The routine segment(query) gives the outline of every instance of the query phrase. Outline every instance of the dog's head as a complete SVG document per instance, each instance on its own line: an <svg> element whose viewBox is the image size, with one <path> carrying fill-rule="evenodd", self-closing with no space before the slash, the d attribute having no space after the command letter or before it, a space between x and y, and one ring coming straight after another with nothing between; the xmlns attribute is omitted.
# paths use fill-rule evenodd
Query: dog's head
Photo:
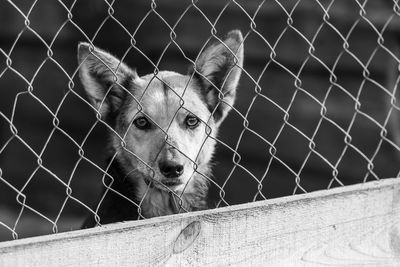
<svg viewBox="0 0 400 267"><path fill-rule="evenodd" d="M195 173L208 174L209 163L214 150L216 131L230 109L234 102L243 62L243 38L241 32L236 30L229 32L224 41L214 43L201 52L188 75L183 75L169 71L162 71L156 74L149 74L141 77L132 69L115 57L104 51L85 43L80 44L78 50L78 58L80 66L79 75L92 105L101 117L112 129L112 147L130 179L135 179L140 183L152 184L159 189L181 191L187 187Z"/></svg>

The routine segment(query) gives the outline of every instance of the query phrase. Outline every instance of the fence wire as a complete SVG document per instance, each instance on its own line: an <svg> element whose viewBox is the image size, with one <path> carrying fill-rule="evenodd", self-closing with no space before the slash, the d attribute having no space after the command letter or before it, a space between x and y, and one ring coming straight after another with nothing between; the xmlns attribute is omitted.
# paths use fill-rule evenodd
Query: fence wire
<svg viewBox="0 0 400 267"><path fill-rule="evenodd" d="M210 133L212 116L201 121L205 126L206 136L196 156L182 155L194 165L192 177L200 176L210 182L211 207L218 207L370 181L400 176L400 112L398 87L400 66L398 39L400 17L398 1L321 0L311 1L220 1L149 1L134 4L115 1L7 1L0 4L0 106L0 241L79 228L87 214L99 225L103 224L99 210L108 194L120 195L138 212L138 219L147 218L142 210L146 196L152 188L150 183L141 199L131 199L112 186L116 179L110 171L121 150L111 154L108 162L103 158L111 141L103 136L108 132L119 141L122 150L155 173L151 163L129 148L129 135L133 122L122 132L116 129L87 98L78 76L83 63L79 65L76 59L78 42L89 43L91 55L100 48L120 56L121 62L136 68L140 76L150 72L153 80L165 84L160 70L171 70L186 73L186 68L196 66L196 57L212 43L223 44L226 33L239 28L243 35L244 59L236 100L217 137ZM217 145L212 174L197 169L197 161L207 140L213 140ZM172 120L165 130L142 109L141 100L133 97L138 106L134 114L145 114L164 134L165 144L184 154L169 138ZM183 204L182 194L169 190L179 213L188 211ZM182 94L166 84L182 102L173 119L184 106L183 96L190 86L188 82ZM220 91L218 102L227 104ZM114 81L126 90L127 85ZM119 71L111 70L116 78Z"/></svg>

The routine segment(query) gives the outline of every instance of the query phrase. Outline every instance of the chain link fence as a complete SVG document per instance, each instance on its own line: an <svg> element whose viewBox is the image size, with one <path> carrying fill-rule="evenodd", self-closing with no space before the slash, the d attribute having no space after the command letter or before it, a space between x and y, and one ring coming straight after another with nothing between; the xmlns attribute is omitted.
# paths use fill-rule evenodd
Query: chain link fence
<svg viewBox="0 0 400 267"><path fill-rule="evenodd" d="M90 103L77 75L82 67L76 59L78 42L89 42L91 55L99 48L109 51L128 65L136 68L139 76L149 73L157 80L162 69L186 74L188 67L194 67L200 54L212 43L221 44L229 30L238 29L243 33L244 60L235 103L216 137L207 135L218 144L211 174L205 174L193 168L209 181L211 205L217 207L260 200L400 176L400 112L398 87L399 79L398 33L400 28L399 6L397 1L320 0L276 1L142 1L136 4L125 1L45 1L47 0L0 2L0 241L80 228L88 213L100 225L102 220L98 213L104 198L110 194L120 194L111 185L115 177L108 171L118 153L112 154L111 160L106 162L105 155L110 142L105 133L115 130ZM136 200L125 198L142 219L143 199ZM143 165L151 166L141 155L132 153ZM173 193L178 205L182 204L181 195ZM124 144L128 130L124 137L114 131Z"/></svg>

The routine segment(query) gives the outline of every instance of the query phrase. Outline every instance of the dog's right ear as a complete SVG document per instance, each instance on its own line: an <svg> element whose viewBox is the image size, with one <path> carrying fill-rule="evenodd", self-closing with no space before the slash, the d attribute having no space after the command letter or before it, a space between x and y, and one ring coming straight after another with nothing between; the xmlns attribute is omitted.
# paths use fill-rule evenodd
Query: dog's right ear
<svg viewBox="0 0 400 267"><path fill-rule="evenodd" d="M127 93L127 89L131 80L138 78L137 73L115 57L108 53L88 43L80 43L78 47L78 62L80 66L79 73L80 78L90 101L100 114L105 117L111 112L118 110L123 101L123 100Z"/></svg>

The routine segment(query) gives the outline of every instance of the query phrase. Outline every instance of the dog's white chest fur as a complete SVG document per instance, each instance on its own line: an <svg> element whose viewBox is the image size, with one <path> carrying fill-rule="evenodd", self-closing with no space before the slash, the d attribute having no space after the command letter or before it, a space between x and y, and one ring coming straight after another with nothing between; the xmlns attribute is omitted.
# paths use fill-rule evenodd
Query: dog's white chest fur
<svg viewBox="0 0 400 267"><path fill-rule="evenodd" d="M172 193L153 188L149 188L143 195L143 199L141 203L141 209L143 214L146 218L160 216L175 214L184 211L185 204L182 202L178 196L173 196ZM182 208L178 207L182 206Z"/></svg>

